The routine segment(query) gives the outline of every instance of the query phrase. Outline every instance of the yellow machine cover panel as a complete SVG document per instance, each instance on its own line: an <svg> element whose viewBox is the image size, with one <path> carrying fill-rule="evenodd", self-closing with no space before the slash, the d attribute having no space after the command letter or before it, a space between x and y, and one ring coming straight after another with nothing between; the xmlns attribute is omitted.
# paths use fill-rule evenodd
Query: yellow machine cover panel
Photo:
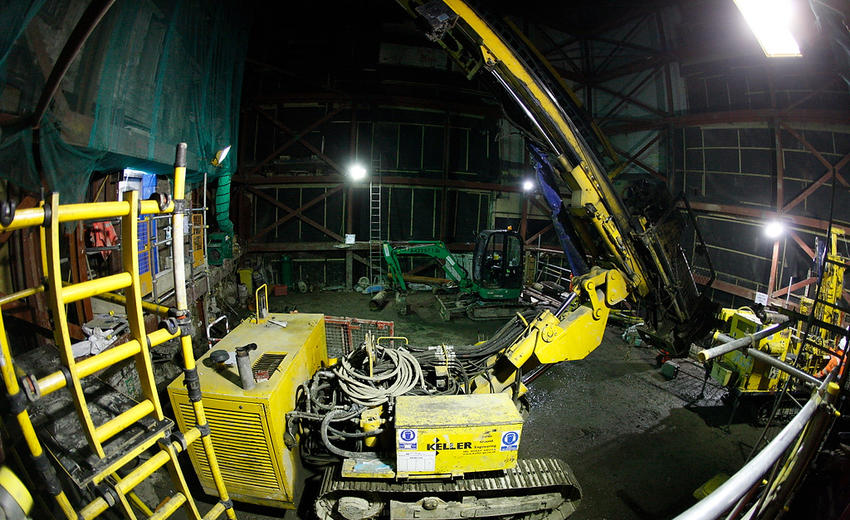
<svg viewBox="0 0 850 520"><path fill-rule="evenodd" d="M324 318L321 314L271 314L269 321L259 324L244 321L198 360L197 367L201 385L202 397L211 431L212 440L225 482L234 499L250 503L278 507L292 508L299 462L296 450L288 451L283 441L286 413L293 410L297 386L308 380L327 358ZM219 349L233 354L235 349L254 342L258 348L250 353L253 372L260 376L253 389L243 390L235 363L220 366L210 360L210 353ZM195 425L194 414L183 382L184 378L181 374L167 387L179 428L184 430ZM215 487L202 449L195 442L189 450L190 459L206 493L215 494Z"/></svg>
<svg viewBox="0 0 850 520"><path fill-rule="evenodd" d="M398 476L445 475L459 475L474 471L489 471L511 468L516 464L523 420L508 393L447 396L402 396L397 399L395 424L396 428L396 471Z"/></svg>

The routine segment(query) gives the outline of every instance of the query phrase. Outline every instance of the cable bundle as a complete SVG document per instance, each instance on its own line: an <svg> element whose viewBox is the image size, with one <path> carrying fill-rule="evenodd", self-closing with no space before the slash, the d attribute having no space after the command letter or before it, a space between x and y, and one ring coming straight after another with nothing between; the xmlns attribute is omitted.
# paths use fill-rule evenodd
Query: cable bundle
<svg viewBox="0 0 850 520"><path fill-rule="evenodd" d="M488 360L516 342L527 329L526 322L537 314L533 309L523 314L523 319L516 317L511 320L488 341L475 345L420 347L408 345L401 349L378 345L371 348L362 345L330 368L317 371L310 380L300 385L296 394L296 408L287 414L286 440L289 447L295 446L300 440L302 459L311 464L323 465L341 458L376 457L376 452L366 451L365 438L379 437L386 432L384 427L366 432L360 428L360 414L367 408L384 406L385 419L391 423L394 398L404 395L456 395L470 392L470 381L477 375L488 372Z"/></svg>
<svg viewBox="0 0 850 520"><path fill-rule="evenodd" d="M489 358L503 351L516 342L519 337L526 331L526 324L516 316L509 321L487 341L476 345L460 345L451 347L454 359L449 360L450 365L459 366L465 375L464 379L470 379L487 370L487 362ZM421 347L407 346L423 366L430 367L447 364L445 353L438 349L429 349L429 347ZM523 313L523 318L527 321L533 319L540 311L532 309Z"/></svg>
<svg viewBox="0 0 850 520"><path fill-rule="evenodd" d="M345 357L333 368L341 390L354 403L368 407L378 406L385 403L392 397L397 397L411 392L418 386L423 392L427 392L421 367L416 358L407 351L375 346L375 359L372 377L367 374L368 356L365 349L360 349Z"/></svg>

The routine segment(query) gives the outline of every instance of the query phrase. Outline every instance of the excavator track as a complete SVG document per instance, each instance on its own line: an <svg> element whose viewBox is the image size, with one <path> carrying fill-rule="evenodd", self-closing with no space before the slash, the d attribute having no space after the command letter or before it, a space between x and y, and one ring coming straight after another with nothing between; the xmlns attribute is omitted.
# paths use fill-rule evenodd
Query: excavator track
<svg viewBox="0 0 850 520"><path fill-rule="evenodd" d="M408 480L341 478L338 464L326 469L315 506L318 517L324 520L359 520L375 518L443 520L493 517L544 520L560 520L569 517L577 508L581 498L581 489L568 465L559 459L521 459L513 469L454 479Z"/></svg>
<svg viewBox="0 0 850 520"><path fill-rule="evenodd" d="M445 321L450 321L455 317L464 316L473 321L482 321L498 319L508 319L530 308L532 305L515 300L499 300L493 301L479 300L471 295L437 295L436 299L439 305L440 316Z"/></svg>

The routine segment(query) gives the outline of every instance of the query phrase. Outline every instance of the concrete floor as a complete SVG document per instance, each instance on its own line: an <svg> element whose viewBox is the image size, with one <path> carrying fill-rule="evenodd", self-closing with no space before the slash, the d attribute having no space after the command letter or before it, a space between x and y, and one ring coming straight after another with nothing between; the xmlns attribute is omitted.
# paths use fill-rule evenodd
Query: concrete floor
<svg viewBox="0 0 850 520"><path fill-rule="evenodd" d="M655 367L655 351L627 346L620 338L620 328L611 325L601 346L584 360L554 366L534 382L527 396L531 407L523 430L520 457L559 457L570 464L583 488L584 498L578 512L573 516L574 520L671 518L693 503L693 491L719 472L734 473L744 462L761 430L739 421L726 430L730 410L719 402L720 390L709 386L705 398L686 407L700 392L702 371L697 365L684 362L679 377L668 382ZM283 310L284 306L296 306L299 311L396 321L396 335L404 335L416 344L469 343L493 333L502 323L458 320L450 324L440 321L433 298L428 292L415 295L409 300L416 313L400 318L390 306L379 312L369 312L367 295L328 292L272 298L271 311ZM254 520L280 518L284 512L238 504L240 518ZM300 515L287 511L284 517L293 519Z"/></svg>

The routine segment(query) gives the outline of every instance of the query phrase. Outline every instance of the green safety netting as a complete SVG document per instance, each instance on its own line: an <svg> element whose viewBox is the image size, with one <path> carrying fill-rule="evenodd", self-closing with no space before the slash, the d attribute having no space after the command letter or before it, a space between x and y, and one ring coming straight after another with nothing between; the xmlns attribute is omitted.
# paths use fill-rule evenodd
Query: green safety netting
<svg viewBox="0 0 850 520"><path fill-rule="evenodd" d="M236 164L238 121L243 71L250 20L244 4L235 1L175 0L117 0L88 39L64 78L38 133L38 152L47 189L59 192L65 202L81 201L92 172L131 168L159 174L170 174L176 142L187 141L189 152L189 183L198 183L206 172L210 181L217 184L216 213L221 230L233 232L228 218L230 177ZM25 114L34 110L48 74L88 2L84 0L3 0L0 4L0 113ZM37 191L42 185L33 148L33 129L8 126L0 128L0 175L28 190ZM218 149L231 144L231 153L219 168L209 164Z"/></svg>

